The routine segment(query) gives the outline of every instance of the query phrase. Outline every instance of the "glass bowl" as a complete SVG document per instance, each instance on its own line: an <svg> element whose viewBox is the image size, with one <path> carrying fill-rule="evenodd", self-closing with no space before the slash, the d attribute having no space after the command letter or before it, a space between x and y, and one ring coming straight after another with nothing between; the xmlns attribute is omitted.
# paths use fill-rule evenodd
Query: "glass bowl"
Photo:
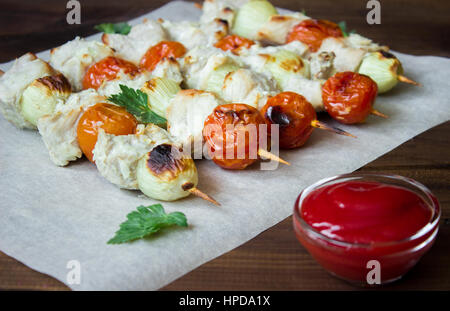
<svg viewBox="0 0 450 311"><path fill-rule="evenodd" d="M437 235L441 213L438 201L428 188L414 180L396 175L381 174L351 173L332 177L321 180L303 190L295 202L293 216L293 224L296 237L314 258L330 273L355 285L362 286L385 284L399 279L417 263L420 259L431 247ZM405 239L385 242L376 242L368 244L352 243L336 240L324 235L305 222L301 215L302 202L313 191L325 186L346 181L365 181L381 183L405 188L415 193L432 209L432 216L429 222L418 231ZM379 273L378 280L375 273Z"/></svg>

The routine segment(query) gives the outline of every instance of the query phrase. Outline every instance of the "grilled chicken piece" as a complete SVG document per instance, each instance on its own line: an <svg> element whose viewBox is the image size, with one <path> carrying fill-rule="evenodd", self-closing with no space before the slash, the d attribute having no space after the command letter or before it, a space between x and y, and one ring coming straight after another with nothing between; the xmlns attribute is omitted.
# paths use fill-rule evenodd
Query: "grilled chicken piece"
<svg viewBox="0 0 450 311"><path fill-rule="evenodd" d="M276 86L275 81L253 71L246 69L241 69L231 72L225 77L222 90L222 99L231 103L242 103L260 109L266 104L268 97L276 95L279 91Z"/></svg>
<svg viewBox="0 0 450 311"><path fill-rule="evenodd" d="M354 48L358 48L363 50L367 52L375 52L381 50L385 51L389 51L389 47L385 46L381 46L378 44L373 42L372 40L355 33L351 33L348 37L345 38L345 44Z"/></svg>
<svg viewBox="0 0 450 311"><path fill-rule="evenodd" d="M94 89L90 89L77 93L72 93L64 104L58 103L53 114L44 116L38 120L37 125L40 134L49 152L50 158L55 165L64 166L82 156L82 152L77 141L77 127L79 119L85 110L89 107L101 102L106 102L106 97L99 95Z"/></svg>
<svg viewBox="0 0 450 311"><path fill-rule="evenodd" d="M325 52L333 52L335 55L334 64L335 72L352 71L356 71L364 56L366 52L362 49L346 46L345 41L341 38L331 37L324 39L318 53Z"/></svg>
<svg viewBox="0 0 450 311"><path fill-rule="evenodd" d="M165 58L157 64L156 68L152 71L152 77L163 78L171 79L179 84L184 81L183 80L183 76L181 72L181 68L180 65L177 60L176 60L172 58Z"/></svg>
<svg viewBox="0 0 450 311"><path fill-rule="evenodd" d="M99 42L93 41L88 41L77 37L73 40L68 42L61 46L51 50L50 63L54 68L63 74L69 81L72 87L73 91L79 91L83 89L82 82L86 72L91 65L109 56L113 56L113 50L109 47Z"/></svg>
<svg viewBox="0 0 450 311"><path fill-rule="evenodd" d="M148 49L164 40L168 40L168 37L165 31L159 22L145 19L143 23L133 26L128 35L116 34L103 34L102 41L108 46L114 49L117 55L122 58L138 65L141 59L147 51Z"/></svg>
<svg viewBox="0 0 450 311"><path fill-rule="evenodd" d="M272 44L279 44L281 45L286 43L286 39L289 33L293 27L309 17L301 13L295 13L291 15L275 15L270 18L260 29L257 34L257 38L255 39Z"/></svg>
<svg viewBox="0 0 450 311"><path fill-rule="evenodd" d="M190 89L180 91L171 101L170 105L167 110L167 129L177 143L183 147L186 152L191 151L195 154L195 158L202 155L203 136L202 133L205 119L213 111L215 107L225 103L211 92L202 91Z"/></svg>
<svg viewBox="0 0 450 311"><path fill-rule="evenodd" d="M250 0L205 0L202 7L202 15L199 21L204 24L218 18L219 19L226 20L230 26L232 25L238 8L248 2Z"/></svg>
<svg viewBox="0 0 450 311"><path fill-rule="evenodd" d="M284 91L290 91L304 96L312 105L316 111L323 111L324 107L322 99L322 84L325 82L321 80L313 80L307 79L301 76L297 76L288 80L283 90Z"/></svg>
<svg viewBox="0 0 450 311"><path fill-rule="evenodd" d="M139 189L138 185L136 173L138 161L148 152L153 149L156 145L173 142L170 136L164 129L152 124L146 126L141 124L137 129L137 133L132 135L114 135L105 133L104 129L99 129L97 142L93 151L94 156L93 159L101 175L110 182L124 189Z"/></svg>
<svg viewBox="0 0 450 311"><path fill-rule="evenodd" d="M131 76L122 72L119 73L116 79L103 82L101 86L97 90L99 94L108 97L114 94L117 94L121 92L120 85L124 85L130 88L136 89L140 89L147 81L152 79L152 75L149 71L145 71L139 74Z"/></svg>
<svg viewBox="0 0 450 311"><path fill-rule="evenodd" d="M311 78L314 80L326 80L334 74L334 62L335 56L334 52L328 52L325 51L311 55L310 62Z"/></svg>
<svg viewBox="0 0 450 311"><path fill-rule="evenodd" d="M229 23L225 20L216 18L206 23L200 24L200 23L184 21L178 22L163 21L162 25L169 35L170 40L180 42L189 50L199 46L211 46L229 33Z"/></svg>
<svg viewBox="0 0 450 311"><path fill-rule="evenodd" d="M239 67L244 66L240 58L230 52L226 52L216 48L210 47L198 47L188 52L181 62L181 67L185 80L186 86L189 88L203 90L207 89L211 74L219 67L226 64L234 64Z"/></svg>

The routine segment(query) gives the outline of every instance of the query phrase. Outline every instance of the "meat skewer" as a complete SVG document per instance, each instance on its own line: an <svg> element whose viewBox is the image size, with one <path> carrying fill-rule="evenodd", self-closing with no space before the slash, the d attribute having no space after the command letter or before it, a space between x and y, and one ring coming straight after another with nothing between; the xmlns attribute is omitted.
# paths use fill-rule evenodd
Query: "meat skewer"
<svg viewBox="0 0 450 311"><path fill-rule="evenodd" d="M281 15L267 0L208 0L203 7L204 13L199 23L158 21L147 21L132 27L128 34L103 34L102 43L77 38L51 51L50 65L29 53L18 60L10 72L0 72L0 107L8 119L19 127L38 128L55 164L64 165L84 154L107 180L125 189L139 189L149 197L162 200L175 200L193 194L216 205L221 204L197 188L198 178L195 165L186 146L205 140L214 163L226 169L242 169L256 162L260 157L291 165L269 151L270 130L274 124L280 126L280 148L294 148L303 146L315 127L355 138L352 134L318 121L315 110L325 109L337 121L347 124L363 122L370 113L387 119L385 115L372 107L377 94L391 90L398 81L418 85L418 83L404 76L400 61L385 49L358 35L347 35L337 24L324 20L314 20L303 14ZM106 96L116 93L121 84L141 91L138 95L141 99L142 114L128 111ZM263 48L259 42L282 44ZM7 88L10 78L17 78L13 88ZM184 84L192 90L181 90L180 82Z"/></svg>
<svg viewBox="0 0 450 311"><path fill-rule="evenodd" d="M224 7L228 8L227 14L235 19L232 34L242 36L241 42L245 40L256 40L266 43L284 46L293 42L299 42L307 48L306 54L301 56L316 57L316 54L324 52L329 53L334 53L335 57L334 64L334 73L348 71L358 72L370 76L378 85L380 93L387 92L395 86L398 81L415 85L421 84L403 75L403 70L399 61L395 56L388 52L389 48L385 46L381 46L362 36L355 33L348 34L340 25L327 20L315 20L299 12L286 15L278 15L276 9L267 1L245 1L237 3L230 3L226 0L207 0L204 5L202 20L210 20L213 16L222 17L226 16ZM294 91L300 93L299 90L282 88L282 91ZM307 98L316 107L311 97ZM240 48L239 53L244 49Z"/></svg>
<svg viewBox="0 0 450 311"><path fill-rule="evenodd" d="M105 103L99 103L87 109L80 119L77 130L80 147L90 161L94 162L101 175L114 184L122 188L133 190L138 189L149 197L160 200L169 201L177 200L192 194L219 206L218 202L197 188L198 178L197 170L192 159L183 153L181 148L173 144L170 136L164 129L152 124L146 126L138 125L134 117L121 107Z"/></svg>

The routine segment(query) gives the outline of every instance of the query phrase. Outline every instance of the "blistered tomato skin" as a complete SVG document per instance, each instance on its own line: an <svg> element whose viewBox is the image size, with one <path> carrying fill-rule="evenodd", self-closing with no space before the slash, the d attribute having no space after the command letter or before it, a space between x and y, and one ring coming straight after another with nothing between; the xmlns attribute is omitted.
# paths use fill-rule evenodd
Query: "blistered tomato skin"
<svg viewBox="0 0 450 311"><path fill-rule="evenodd" d="M185 47L181 43L174 41L161 41L161 42L152 47L148 49L144 56L142 58L140 63L140 67L144 69L149 71L153 71L156 67L160 61L166 58L178 58L183 56L187 51Z"/></svg>
<svg viewBox="0 0 450 311"><path fill-rule="evenodd" d="M254 45L254 41L251 40L237 35L229 35L223 38L214 45L215 47L223 50L224 51L230 51L234 54L238 54L239 51L244 48L247 49Z"/></svg>
<svg viewBox="0 0 450 311"><path fill-rule="evenodd" d="M311 122L317 118L316 112L311 104L301 95L291 92L284 92L270 98L260 112L268 124L279 124L279 147L285 149L290 149L299 147L305 144L313 130Z"/></svg>
<svg viewBox="0 0 450 311"><path fill-rule="evenodd" d="M109 56L92 65L88 70L85 75L83 81L83 88L86 89L91 88L98 89L104 81L112 80L116 78L117 74L122 70L126 74L134 75L139 72L138 67L132 63L122 59L113 56Z"/></svg>
<svg viewBox="0 0 450 311"><path fill-rule="evenodd" d="M325 108L329 115L338 121L345 124L353 124L363 122L371 112L377 93L377 85L370 77L352 72L340 72L328 79L323 86L322 91L322 98Z"/></svg>
<svg viewBox="0 0 450 311"><path fill-rule="evenodd" d="M259 147L259 143L260 125L266 122L256 108L243 104L224 104L216 107L213 112L205 120L203 132L203 136L209 148L208 149L209 154L215 163L225 169L229 169L236 170L243 169L257 161L257 151ZM256 137L251 138L249 133L255 133ZM241 155L241 151L246 153Z"/></svg>
<svg viewBox="0 0 450 311"><path fill-rule="evenodd" d="M93 162L93 152L97 139L99 128L102 128L107 134L124 135L135 134L138 123L134 116L127 112L124 108L114 105L106 103L99 103L87 109L80 118L77 128L77 137L80 148L89 160L89 161Z"/></svg>
<svg viewBox="0 0 450 311"><path fill-rule="evenodd" d="M320 20L308 19L301 22L295 26L287 36L286 43L294 41L299 41L304 43L309 46L310 50L313 52L317 51L320 47L323 40L329 37L337 37L335 38L343 37L342 31L338 25L330 21L324 20Z"/></svg>

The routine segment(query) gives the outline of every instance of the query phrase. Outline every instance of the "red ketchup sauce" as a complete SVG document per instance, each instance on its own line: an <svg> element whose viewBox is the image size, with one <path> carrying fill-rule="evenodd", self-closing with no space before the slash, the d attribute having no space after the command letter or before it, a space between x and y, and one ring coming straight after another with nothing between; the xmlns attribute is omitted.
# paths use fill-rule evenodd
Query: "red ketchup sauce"
<svg viewBox="0 0 450 311"><path fill-rule="evenodd" d="M323 185L311 191L301 201L299 207L300 196L295 205L294 227L298 239L317 261L333 274L350 281L361 284L367 284L366 276L370 270L366 264L371 260L376 260L380 262L381 283L385 283L399 278L410 269L431 246L437 232L437 225L438 221L431 225L438 212L432 206L438 202L432 196L429 203L417 191L398 185L367 180L350 180ZM426 226L434 226L424 233Z"/></svg>

